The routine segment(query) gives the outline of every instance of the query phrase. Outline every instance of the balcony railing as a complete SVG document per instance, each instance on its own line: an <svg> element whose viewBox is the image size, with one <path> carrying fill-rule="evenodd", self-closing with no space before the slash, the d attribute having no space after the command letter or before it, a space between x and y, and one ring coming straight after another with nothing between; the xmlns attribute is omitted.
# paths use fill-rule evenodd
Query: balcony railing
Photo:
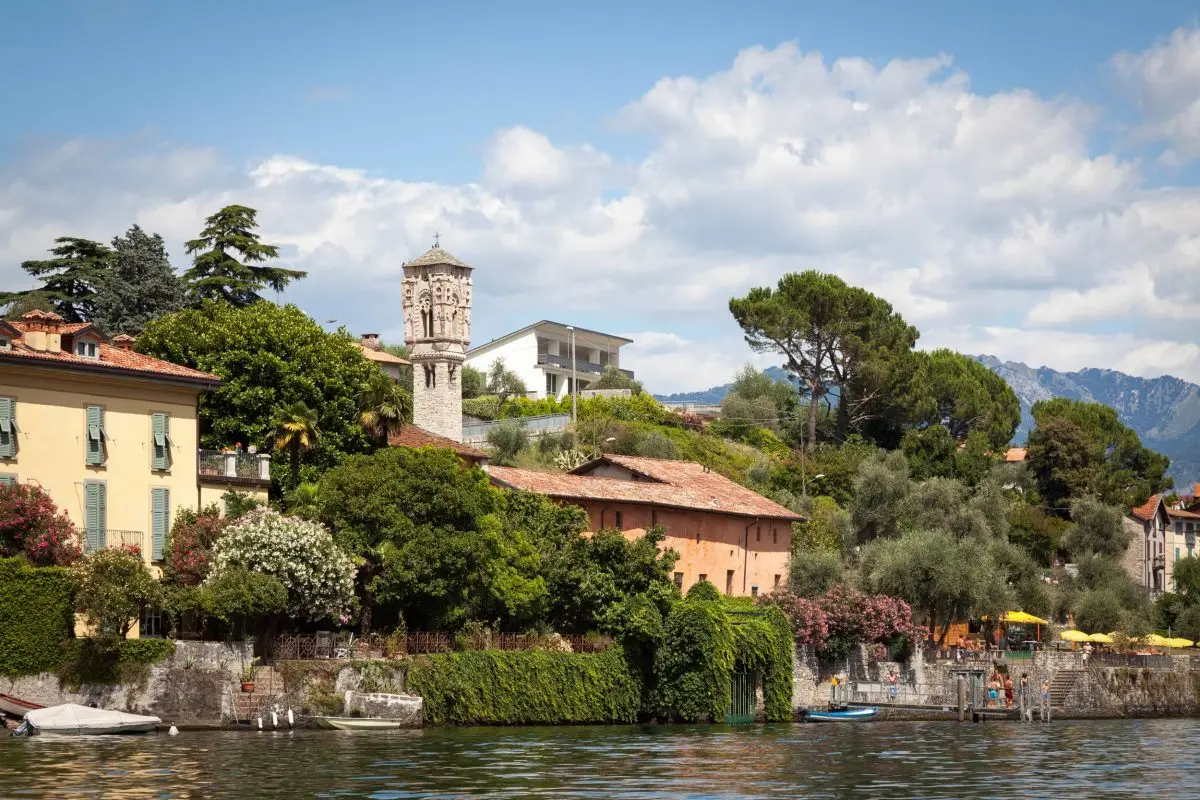
<svg viewBox="0 0 1200 800"><path fill-rule="evenodd" d="M99 548L90 546L90 539L86 534L84 537L85 553L89 554L94 552L98 549L109 548L135 548L141 551L145 551L145 534L141 531L106 529L101 534Z"/></svg>
<svg viewBox="0 0 1200 800"><path fill-rule="evenodd" d="M270 482L270 454L255 454L240 452L224 452L212 450L200 450L198 464L200 477L235 478L266 482Z"/></svg>
<svg viewBox="0 0 1200 800"><path fill-rule="evenodd" d="M571 370L571 358L547 354L537 354L537 365L552 366L567 370ZM575 368L576 372L601 375L608 366L576 359ZM619 369L621 373L632 379L635 375L631 370Z"/></svg>

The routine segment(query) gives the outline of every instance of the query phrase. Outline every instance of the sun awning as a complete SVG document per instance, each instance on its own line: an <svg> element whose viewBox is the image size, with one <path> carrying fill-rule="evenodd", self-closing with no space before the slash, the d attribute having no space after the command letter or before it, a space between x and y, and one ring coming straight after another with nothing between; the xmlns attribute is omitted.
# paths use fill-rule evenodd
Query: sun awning
<svg viewBox="0 0 1200 800"><path fill-rule="evenodd" d="M1087 636L1087 641L1104 644L1113 644L1113 638L1107 634L1101 633L1094 633Z"/></svg>
<svg viewBox="0 0 1200 800"><path fill-rule="evenodd" d="M1087 633L1077 630L1071 629L1060 632L1059 638L1065 641L1072 642L1085 642L1090 641L1090 637Z"/></svg>

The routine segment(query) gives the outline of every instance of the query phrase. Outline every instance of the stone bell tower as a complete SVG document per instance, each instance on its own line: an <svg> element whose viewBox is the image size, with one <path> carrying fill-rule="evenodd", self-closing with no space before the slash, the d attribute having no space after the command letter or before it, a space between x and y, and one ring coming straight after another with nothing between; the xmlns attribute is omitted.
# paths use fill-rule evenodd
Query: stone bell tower
<svg viewBox="0 0 1200 800"><path fill-rule="evenodd" d="M441 248L435 237L435 244L423 255L403 265L402 303L404 318L405 341L413 367L414 424L428 431L458 441L462 441L461 369L470 340L472 269Z"/></svg>

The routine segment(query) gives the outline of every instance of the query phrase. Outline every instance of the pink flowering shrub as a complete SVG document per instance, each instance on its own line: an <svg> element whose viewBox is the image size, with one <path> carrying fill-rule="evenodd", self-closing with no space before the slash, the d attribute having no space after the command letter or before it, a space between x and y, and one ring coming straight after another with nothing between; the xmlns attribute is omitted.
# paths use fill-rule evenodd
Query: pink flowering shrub
<svg viewBox="0 0 1200 800"><path fill-rule="evenodd" d="M856 643L885 645L903 634L915 642L921 630L913 624L911 607L900 599L885 595L867 595L843 584L837 584L816 601L801 598L784 589L761 597L758 602L777 606L788 616L796 643L812 646L823 655L844 655Z"/></svg>
<svg viewBox="0 0 1200 800"><path fill-rule="evenodd" d="M213 546L233 520L221 516L219 510L214 506L197 512L188 510L180 513L172 527L166 546L166 572L171 582L181 585L199 585L208 577L211 567Z"/></svg>
<svg viewBox="0 0 1200 800"><path fill-rule="evenodd" d="M0 485L0 556L9 557L23 554L34 566L68 566L79 560L82 555L79 532L64 512L60 511L50 497L41 487L31 484Z"/></svg>

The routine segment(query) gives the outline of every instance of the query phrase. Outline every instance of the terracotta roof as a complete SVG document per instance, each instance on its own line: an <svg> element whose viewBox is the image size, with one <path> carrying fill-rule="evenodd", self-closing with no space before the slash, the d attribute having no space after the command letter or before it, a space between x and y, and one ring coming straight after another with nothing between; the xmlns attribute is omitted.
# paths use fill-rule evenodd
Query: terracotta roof
<svg viewBox="0 0 1200 800"><path fill-rule="evenodd" d="M471 269L470 266L459 260L436 244L420 256L404 264L404 266L421 266L444 265L460 267Z"/></svg>
<svg viewBox="0 0 1200 800"><path fill-rule="evenodd" d="M1131 514L1136 517L1145 521L1152 520L1157 511L1157 507L1161 501L1161 496L1156 494L1151 496L1145 504L1131 509Z"/></svg>
<svg viewBox="0 0 1200 800"><path fill-rule="evenodd" d="M13 339L9 349L0 351L0 361L20 361L37 362L50 366L79 369L89 371L111 371L117 374L125 373L147 377L163 377L216 385L221 381L218 376L110 345L102 341L98 347L98 358L87 358L63 351L40 351L29 347L21 340ZM77 332L92 326L88 323L60 324L56 331L62 333ZM21 320L10 323L15 328L25 334L29 327ZM42 312L31 312L22 318L31 318L32 314ZM44 321L46 317L33 318L38 321Z"/></svg>
<svg viewBox="0 0 1200 800"><path fill-rule="evenodd" d="M803 517L752 491L694 462L614 456L605 456L568 474L489 466L488 471L494 481L515 489L530 491L565 500L590 500L644 504L749 517L758 517L799 521ZM605 462L623 466L651 479L635 481L581 474Z"/></svg>
<svg viewBox="0 0 1200 800"><path fill-rule="evenodd" d="M1177 517L1185 519L1195 519L1200 520L1200 513L1179 509L1174 509L1168 508L1167 511L1170 517Z"/></svg>
<svg viewBox="0 0 1200 800"><path fill-rule="evenodd" d="M1005 461L1011 463L1022 462L1026 460L1027 456L1026 448L1018 447L1012 447L1007 450L1005 454Z"/></svg>
<svg viewBox="0 0 1200 800"><path fill-rule="evenodd" d="M399 357L380 349L376 349L365 346L359 343L355 343L365 357L370 360L380 363L384 363L400 365L411 365L411 362L406 359Z"/></svg>
<svg viewBox="0 0 1200 800"><path fill-rule="evenodd" d="M488 454L482 451L443 436L438 435L412 424L407 424L397 433L390 435L388 441L389 445L416 448L429 446L453 450L464 459L482 461L488 459Z"/></svg>

